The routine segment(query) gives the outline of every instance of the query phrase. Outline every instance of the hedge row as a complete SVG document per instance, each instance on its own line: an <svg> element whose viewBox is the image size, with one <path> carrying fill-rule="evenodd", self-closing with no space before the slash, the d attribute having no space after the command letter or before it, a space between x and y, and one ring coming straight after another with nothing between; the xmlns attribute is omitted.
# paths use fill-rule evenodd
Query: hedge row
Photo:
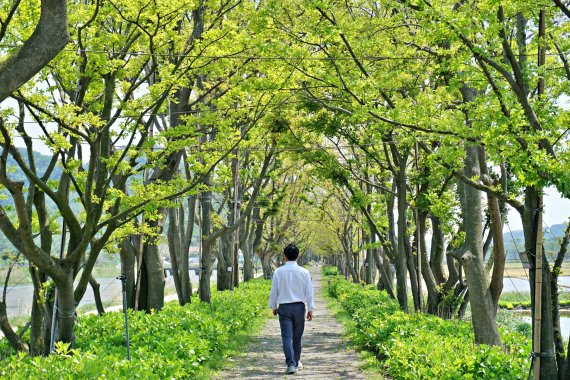
<svg viewBox="0 0 570 380"><path fill-rule="evenodd" d="M351 315L356 324L355 328L351 335L351 341L361 348L372 352L385 364L387 373L395 379L523 379L527 373L529 366L529 356L531 345L528 339L519 333L502 329L501 336L505 347L495 347L474 344L474 339L471 323L459 320L445 320L432 315L416 313L407 314L401 311L397 302L389 298L386 293L377 291L373 286L365 286L351 283L339 277L331 277L328 289L329 295L337 299L345 311Z"/></svg>
<svg viewBox="0 0 570 380"><path fill-rule="evenodd" d="M168 303L162 311L150 314L129 311L130 346L132 361L127 361L126 356L124 325L124 314L117 312L108 313L101 316L93 315L83 316L77 321L76 336L77 349L70 349L68 345L57 345L56 354L46 357L29 357L23 354L11 356L0 370L0 377L14 379L46 378L55 379L76 379L81 378L104 379L108 378L149 379L190 378L211 359L223 355L224 348L233 336L250 328L258 321L268 316L266 306L269 290L269 281L256 280L242 284L233 292L219 292L212 295L212 313L209 305L193 298L191 304L181 307L175 302Z"/></svg>
<svg viewBox="0 0 570 380"><path fill-rule="evenodd" d="M499 301L499 307L502 308L509 310L516 309L516 308L529 309L533 306L530 300L528 301ZM562 307L566 308L570 306L570 300L560 300L559 302L559 306Z"/></svg>

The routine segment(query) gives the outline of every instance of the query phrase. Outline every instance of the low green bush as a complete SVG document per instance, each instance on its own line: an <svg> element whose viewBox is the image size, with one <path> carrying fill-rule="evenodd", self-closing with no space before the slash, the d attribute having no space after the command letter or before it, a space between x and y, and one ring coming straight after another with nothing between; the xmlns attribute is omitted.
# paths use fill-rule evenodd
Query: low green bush
<svg viewBox="0 0 570 380"><path fill-rule="evenodd" d="M389 298L386 293L377 291L374 287L354 284L337 277L331 279L328 289L328 294L337 299L344 310L350 314L356 325L350 335L351 341L359 347L375 354L380 360L384 360L388 375L395 379L520 379L525 376L529 366L530 340L515 330L501 328L501 336L505 347L494 347L474 344L473 328L469 322L460 320L445 320L432 315L417 313L408 314L401 311L397 302Z"/></svg>
<svg viewBox="0 0 570 380"><path fill-rule="evenodd" d="M270 282L256 280L242 284L232 292L217 292L212 295L212 313L209 305L193 298L191 304L181 307L175 302L167 303L162 311L149 314L142 312L129 311L129 325L131 354L132 360L128 362L126 355L124 328L124 314L116 312L108 313L101 316L93 315L83 316L77 321L76 336L76 349L70 349L68 345L59 344L55 354L45 357L31 357L21 354L8 358L0 370L0 377L14 379L46 378L55 379L78 379L82 378L105 379L109 378L142 379L192 378L208 361L224 355L224 351L232 337L253 327L257 322L270 314L265 312Z"/></svg>
<svg viewBox="0 0 570 380"><path fill-rule="evenodd" d="M334 266L326 266L324 267L323 268L323 274L326 276L336 276L340 274L340 272L338 268Z"/></svg>

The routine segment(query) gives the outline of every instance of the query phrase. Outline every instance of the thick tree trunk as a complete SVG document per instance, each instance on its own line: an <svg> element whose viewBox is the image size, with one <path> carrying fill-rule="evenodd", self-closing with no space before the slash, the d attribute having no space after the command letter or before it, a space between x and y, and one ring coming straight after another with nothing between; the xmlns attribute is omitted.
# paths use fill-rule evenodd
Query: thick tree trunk
<svg viewBox="0 0 570 380"><path fill-rule="evenodd" d="M353 257L353 253L351 252L345 251L345 257L346 261L347 271L350 275L353 283L359 283L359 278L358 273L355 269Z"/></svg>
<svg viewBox="0 0 570 380"><path fill-rule="evenodd" d="M472 314L472 320L476 342L481 344L496 345L501 345L501 340L498 331L492 299L488 287L485 269L483 263L482 220L482 212L481 195L478 189L468 186L464 186L464 210L463 214L466 232L463 253L457 256L463 266L469 290ZM465 175L469 178L478 178L480 173L479 168L477 147L468 145L466 149L465 168Z"/></svg>
<svg viewBox="0 0 570 380"><path fill-rule="evenodd" d="M202 244L201 270L199 281L199 292L200 300L206 302L211 302L210 276L211 270L210 266L212 261L211 256L212 244ZM200 208L201 212L201 236L209 236L211 228L211 205L210 203L212 194L211 191L207 191L201 194L202 199ZM209 187L210 177L208 174L203 181L205 185Z"/></svg>
<svg viewBox="0 0 570 380"><path fill-rule="evenodd" d="M411 251L411 246L410 248L408 240L406 237L406 251L407 257L406 262L408 271L408 275L410 282L410 286L412 293L412 298L414 303L414 307L415 311L421 310L420 305L419 285L418 284L419 281L418 277L417 264L416 258Z"/></svg>
<svg viewBox="0 0 570 380"><path fill-rule="evenodd" d="M559 251L551 272L551 289L553 289L552 294L553 316L553 325L556 353L556 357L559 373L559 378L566 379L570 379L569 363L570 357L565 351L564 346L564 339L561 333L559 303L558 277L562 267L570 240L570 225L568 225L566 229L565 234L561 242Z"/></svg>
<svg viewBox="0 0 570 380"><path fill-rule="evenodd" d="M241 245L241 248L244 260L244 281L249 281L255 278L255 265L254 260L253 241L252 237L246 236Z"/></svg>
<svg viewBox="0 0 570 380"><path fill-rule="evenodd" d="M405 177L405 173L400 169L397 174L396 183L398 205L397 203L397 207L398 212L397 231L398 229L396 256L397 297L401 308L405 311L408 311L407 271L407 256L405 243L407 228L407 222L406 218L407 208ZM401 159L402 163L405 160Z"/></svg>
<svg viewBox="0 0 570 380"><path fill-rule="evenodd" d="M73 277L71 272L66 280L58 283L56 281L58 316L58 328L57 341L74 344L74 339L75 307L75 302L73 282Z"/></svg>
<svg viewBox="0 0 570 380"><path fill-rule="evenodd" d="M220 244L220 248L218 253L217 272L217 291L229 290L231 286L232 276L232 271L236 268L233 268L232 263L232 247L231 234L224 234L219 238ZM233 269L229 269L230 266Z"/></svg>
<svg viewBox="0 0 570 380"><path fill-rule="evenodd" d="M144 296L146 296L145 302L145 309L148 313L152 310L161 310L164 305L165 277L162 260L158 248L155 242L148 242L144 248L143 270L146 275L140 280L144 279L145 281L141 282L141 286L145 288Z"/></svg>
<svg viewBox="0 0 570 380"><path fill-rule="evenodd" d="M386 290L391 298L395 299L395 295L393 289L393 276L388 258L384 253L381 246L373 250L373 255L374 261L378 270L380 274L377 286L378 290Z"/></svg>
<svg viewBox="0 0 570 380"><path fill-rule="evenodd" d="M424 281L426 285L428 296L427 305L428 303L428 313L433 314L437 314L439 301L439 294L437 288L437 283L428 261L426 241L425 238L427 214L423 212L420 212L418 218L419 225L417 227L419 230L420 244L421 256L420 254L421 262L421 268Z"/></svg>
<svg viewBox="0 0 570 380"><path fill-rule="evenodd" d="M431 216L432 231L432 235L430 256L430 260L429 264L435 279L438 284L443 284L446 280L444 270L443 260L446 254L445 239L443 231L441 227L441 222L439 218L435 216Z"/></svg>
<svg viewBox="0 0 570 380"><path fill-rule="evenodd" d="M126 276L127 285L126 283L127 308L134 308L135 292L135 277L136 255L134 245L130 242L129 238L125 238L120 244L120 252L121 274Z"/></svg>
<svg viewBox="0 0 570 380"><path fill-rule="evenodd" d="M34 289L32 301L32 307L30 319L30 331L29 354L32 356L47 355L49 352L49 345L46 339L46 327L50 325L46 323L46 319L51 321L51 318L46 318L46 309L40 302L40 292L42 291L43 285L47 280L47 276L42 272L38 270L35 266L31 265L29 267ZM44 305L46 305L50 302L45 302ZM47 294L45 298L49 298Z"/></svg>
<svg viewBox="0 0 570 380"><path fill-rule="evenodd" d="M263 275L265 279L271 279L273 274L273 271L271 266L271 262L272 256L268 255L264 255L261 259L262 268L263 272Z"/></svg>
<svg viewBox="0 0 570 380"><path fill-rule="evenodd" d="M181 306L185 304L182 298L182 285L180 276L179 265L182 248L178 233L183 226L181 226L178 217L178 208L170 208L168 211L169 222L167 232L167 237L172 273L175 289Z"/></svg>

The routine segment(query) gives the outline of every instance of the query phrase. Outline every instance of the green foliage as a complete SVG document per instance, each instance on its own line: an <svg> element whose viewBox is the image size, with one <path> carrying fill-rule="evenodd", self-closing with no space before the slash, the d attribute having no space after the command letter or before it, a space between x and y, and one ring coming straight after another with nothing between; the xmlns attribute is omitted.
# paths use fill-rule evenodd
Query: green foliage
<svg viewBox="0 0 570 380"><path fill-rule="evenodd" d="M0 377L8 377L12 379L44 378L61 379L92 378L154 379L177 378L192 378L210 361L222 357L232 337L253 327L255 323L269 314L263 312L269 290L269 282L256 280L242 284L233 292L214 292L212 300L213 314L208 304L194 298L192 303L182 307L175 302L168 303L162 311L150 314L129 311L129 325L132 361L127 361L126 354L124 328L124 315L119 312L108 313L102 316L92 315L81 317L76 330L76 350L65 344L56 345L55 354L45 357L30 357L21 354L9 357L0 372Z"/></svg>
<svg viewBox="0 0 570 380"><path fill-rule="evenodd" d="M336 276L340 274L340 272L338 268L334 266L325 266L323 269L323 274L326 276Z"/></svg>
<svg viewBox="0 0 570 380"><path fill-rule="evenodd" d="M391 299L383 292L379 292L372 286L363 287L336 277L331 279L329 294L338 300L343 308L355 322L355 328L351 335L351 339L357 346L373 353L380 359L384 360L389 377L396 379L519 379L524 377L529 364L530 340L516 331L505 327L500 330L505 347L494 347L475 344L471 324L465 321L457 320L445 320L432 315L416 313L406 314L400 310L397 302Z"/></svg>

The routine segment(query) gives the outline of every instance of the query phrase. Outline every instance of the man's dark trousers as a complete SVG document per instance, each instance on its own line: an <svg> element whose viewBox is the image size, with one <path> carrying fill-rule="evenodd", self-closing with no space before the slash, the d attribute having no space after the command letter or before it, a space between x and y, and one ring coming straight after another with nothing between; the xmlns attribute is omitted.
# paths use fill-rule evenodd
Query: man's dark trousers
<svg viewBox="0 0 570 380"><path fill-rule="evenodd" d="M298 302L294 303L279 304L278 312L282 339L283 349L286 359L286 365L296 367L300 359L302 346L302 336L304 331L305 315L305 306L303 302Z"/></svg>

